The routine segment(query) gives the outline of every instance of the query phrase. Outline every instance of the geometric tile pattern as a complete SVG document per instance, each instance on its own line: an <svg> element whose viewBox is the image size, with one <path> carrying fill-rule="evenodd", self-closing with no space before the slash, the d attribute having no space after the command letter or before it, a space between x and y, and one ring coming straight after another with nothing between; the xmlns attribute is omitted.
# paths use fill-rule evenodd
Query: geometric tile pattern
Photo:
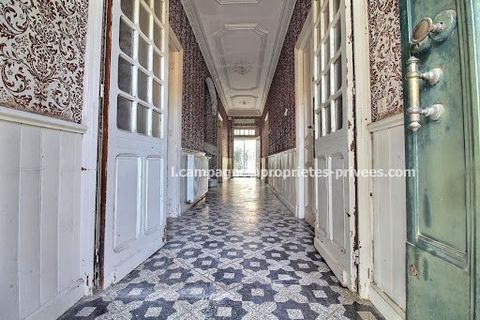
<svg viewBox="0 0 480 320"><path fill-rule="evenodd" d="M356 295L341 287L329 268L313 246L313 230L304 222L293 217L290 213L264 184L254 179L238 178L224 183L217 189L209 191L206 198L178 219L167 219L167 244L120 282L103 291L82 300L64 315L61 319L190 319L194 320L209 319L383 319L370 303L358 299Z"/></svg>

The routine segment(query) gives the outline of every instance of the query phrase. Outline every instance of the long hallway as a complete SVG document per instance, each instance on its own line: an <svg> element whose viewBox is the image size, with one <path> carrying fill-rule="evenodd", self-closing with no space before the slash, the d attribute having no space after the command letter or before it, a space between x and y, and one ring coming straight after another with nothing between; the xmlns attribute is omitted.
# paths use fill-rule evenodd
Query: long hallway
<svg viewBox="0 0 480 320"><path fill-rule="evenodd" d="M368 302L358 300L353 293L340 287L336 279L313 246L313 231L305 222L295 219L267 187L256 179L239 178L231 180L208 192L207 197L180 218L168 220L167 242L165 246L116 285L83 300L64 315L61 319L190 319L194 320L205 319L382 319Z"/></svg>

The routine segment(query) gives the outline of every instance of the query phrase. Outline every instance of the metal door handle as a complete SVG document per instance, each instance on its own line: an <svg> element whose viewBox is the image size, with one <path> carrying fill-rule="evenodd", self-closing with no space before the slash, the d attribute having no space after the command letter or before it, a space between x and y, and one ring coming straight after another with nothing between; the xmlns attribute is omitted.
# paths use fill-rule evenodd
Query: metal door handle
<svg viewBox="0 0 480 320"><path fill-rule="evenodd" d="M438 83L443 74L442 70L438 68L423 73L419 71L419 64L420 60L412 55L407 62L408 66L407 78L409 93L409 107L407 111L409 118L409 123L408 128L415 132L421 127L420 122L422 114L423 115L433 121L438 121L444 113L444 108L442 104L435 104L423 110L420 105L420 84L421 80L425 81L428 85L433 86Z"/></svg>

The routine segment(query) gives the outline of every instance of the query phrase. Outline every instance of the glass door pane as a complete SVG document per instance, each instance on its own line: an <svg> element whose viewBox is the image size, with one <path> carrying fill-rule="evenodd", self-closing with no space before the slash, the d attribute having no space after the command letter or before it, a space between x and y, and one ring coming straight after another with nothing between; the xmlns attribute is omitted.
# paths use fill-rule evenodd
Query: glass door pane
<svg viewBox="0 0 480 320"><path fill-rule="evenodd" d="M256 143L256 139L234 139L234 176L256 176L256 164L257 160Z"/></svg>

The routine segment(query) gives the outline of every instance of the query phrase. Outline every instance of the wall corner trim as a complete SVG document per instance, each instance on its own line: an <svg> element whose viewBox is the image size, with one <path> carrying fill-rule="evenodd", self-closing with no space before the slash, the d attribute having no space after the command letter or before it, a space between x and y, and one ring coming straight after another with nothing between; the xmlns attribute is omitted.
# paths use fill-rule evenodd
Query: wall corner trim
<svg viewBox="0 0 480 320"><path fill-rule="evenodd" d="M87 127L83 125L74 123L69 121L58 119L47 116L24 111L17 110L0 106L0 120L11 122L38 127L74 133L83 134L87 131Z"/></svg>

